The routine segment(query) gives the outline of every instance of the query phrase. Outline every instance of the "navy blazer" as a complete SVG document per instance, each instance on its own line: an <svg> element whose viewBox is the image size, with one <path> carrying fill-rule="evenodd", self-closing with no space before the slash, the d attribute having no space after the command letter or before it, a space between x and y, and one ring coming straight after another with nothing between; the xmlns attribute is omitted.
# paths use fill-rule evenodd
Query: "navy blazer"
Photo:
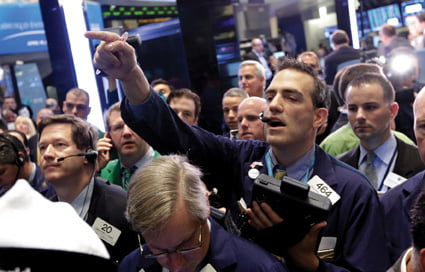
<svg viewBox="0 0 425 272"><path fill-rule="evenodd" d="M227 204L231 207L242 197L250 204L253 185L253 180L248 177L247 172L253 162L262 162L265 166L265 154L269 148L268 144L264 142L248 140L244 141L231 140L222 136L215 135L200 128L188 126L166 105L158 95L151 91L150 98L142 104L133 106L136 111L134 115L126 99L121 105L121 110L123 118L127 124L153 147L162 154L178 153L187 155L190 161L201 168L205 175L203 179L209 186L217 186L221 195L226 196ZM332 261L324 263L327 271L383 271L390 266L389 258L384 233L382 213L377 194L364 176L356 170L332 157L316 146L315 162L313 175L317 175L342 197L331 209L327 225L322 232L324 237L336 237L335 256ZM260 173L267 173L266 167L260 167Z"/></svg>
<svg viewBox="0 0 425 272"><path fill-rule="evenodd" d="M131 227L125 216L127 197L127 192L120 187L116 185L111 184L105 180L100 178L95 178L95 180L91 202L89 208L86 222L91 226L92 226L96 218L98 217L104 220L120 230L121 234L115 245L113 246L104 241L103 241L113 261L117 263L134 249L138 247L137 233L131 230Z"/></svg>
<svg viewBox="0 0 425 272"><path fill-rule="evenodd" d="M34 178L31 184L34 189L39 192L44 196L49 199L55 195L56 195L56 193L52 184L46 181L46 180L41 170L40 166L35 163L34 163L36 170Z"/></svg>
<svg viewBox="0 0 425 272"><path fill-rule="evenodd" d="M401 184L393 188L381 196L381 202L384 213L384 219L386 234L390 244L391 250L391 262L395 262L403 252L405 250L411 246L410 227L410 222L411 210L417 197L425 184L425 171L422 171Z"/></svg>
<svg viewBox="0 0 425 272"><path fill-rule="evenodd" d="M210 217L211 228L210 231L210 244L208 253L202 263L211 265L218 271L250 272L248 271L257 272L262 271L266 272L271 271L287 271L282 263L263 249L255 244L249 241L229 233L220 226ZM137 249L124 258L119 267L119 272L138 272L142 268L146 272L161 272L162 268L160 264L153 259L147 259L142 257L139 249ZM150 251L144 244L144 250Z"/></svg>
<svg viewBox="0 0 425 272"><path fill-rule="evenodd" d="M360 51L349 46L342 46L337 50L331 53L327 56L325 58L325 80L328 85L332 85L333 83L334 78L337 72L337 69L338 65L344 62L352 60L359 59L360 61Z"/></svg>
<svg viewBox="0 0 425 272"><path fill-rule="evenodd" d="M110 183L103 178L95 177L93 191L86 221L91 227L98 217L120 230L122 232L114 246L102 240L110 255L111 260L115 263L118 263L133 250L138 247L138 242L137 233L131 230L131 227L125 216L127 196L127 192L118 186ZM50 200L55 201L59 201L56 195Z"/></svg>
<svg viewBox="0 0 425 272"><path fill-rule="evenodd" d="M395 163L394 167L393 172L407 179L413 176L421 171L425 170L425 166L420 157L417 147L406 143L397 137L396 137L397 150L398 154ZM350 150L337 156L337 158L346 163L357 169L359 168L358 162L360 155L360 145Z"/></svg>

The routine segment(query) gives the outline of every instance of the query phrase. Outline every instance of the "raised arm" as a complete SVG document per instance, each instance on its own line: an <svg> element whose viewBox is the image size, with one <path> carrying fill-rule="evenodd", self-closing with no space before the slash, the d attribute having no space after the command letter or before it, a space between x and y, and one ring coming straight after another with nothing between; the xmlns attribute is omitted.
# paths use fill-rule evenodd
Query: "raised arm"
<svg viewBox="0 0 425 272"><path fill-rule="evenodd" d="M97 68L112 77L120 80L125 94L130 104L138 104L144 102L150 94L150 86L142 70L138 65L134 49L119 36L115 33L103 31L88 31L85 35L87 38L92 39L101 40L101 42L97 48L94 57L94 63Z"/></svg>

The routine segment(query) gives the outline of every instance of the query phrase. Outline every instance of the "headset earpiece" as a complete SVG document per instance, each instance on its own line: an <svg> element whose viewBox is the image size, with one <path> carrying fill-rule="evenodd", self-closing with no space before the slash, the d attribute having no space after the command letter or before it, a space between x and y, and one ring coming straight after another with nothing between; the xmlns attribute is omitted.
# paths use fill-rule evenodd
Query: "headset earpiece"
<svg viewBox="0 0 425 272"><path fill-rule="evenodd" d="M18 167L22 167L24 164L25 159L23 158L21 154L17 153L17 157L15 161L15 163Z"/></svg>

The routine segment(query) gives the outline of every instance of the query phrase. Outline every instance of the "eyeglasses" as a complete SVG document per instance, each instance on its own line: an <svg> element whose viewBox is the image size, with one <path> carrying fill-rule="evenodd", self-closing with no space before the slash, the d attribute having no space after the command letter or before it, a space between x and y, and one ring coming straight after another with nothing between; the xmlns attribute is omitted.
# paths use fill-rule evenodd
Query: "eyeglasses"
<svg viewBox="0 0 425 272"><path fill-rule="evenodd" d="M88 109L88 106L83 104L76 104L64 101L64 103L65 107L69 110L71 110L75 108L80 112L85 111Z"/></svg>
<svg viewBox="0 0 425 272"><path fill-rule="evenodd" d="M198 240L198 246L192 247L191 248L177 249L173 251L166 251L161 253L155 254L150 254L144 253L143 247L142 247L140 235L138 233L138 239L140 252L143 257L146 258L150 259L157 258L166 257L170 254L174 253L184 255L200 249L202 246L202 223L199 228L199 232L200 232Z"/></svg>

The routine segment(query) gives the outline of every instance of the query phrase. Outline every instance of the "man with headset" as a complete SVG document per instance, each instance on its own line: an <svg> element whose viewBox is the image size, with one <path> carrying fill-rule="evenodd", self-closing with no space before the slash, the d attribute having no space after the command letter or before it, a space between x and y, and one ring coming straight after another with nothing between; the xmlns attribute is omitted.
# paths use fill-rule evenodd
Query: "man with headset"
<svg viewBox="0 0 425 272"><path fill-rule="evenodd" d="M55 193L53 186L45 180L40 167L36 164L30 161L28 154L22 142L18 140L15 136L4 133L0 134L0 196L2 195L13 186L18 179L26 179L33 188L44 196L48 198L52 197Z"/></svg>
<svg viewBox="0 0 425 272"><path fill-rule="evenodd" d="M127 193L117 186L108 183L102 179L93 177L96 171L95 165L97 156L95 141L97 135L96 130L85 121L73 115L55 115L43 119L38 125L40 156L40 165L47 180L52 183L57 194L54 200L67 202L72 205L81 218L85 220L95 231L104 243L110 254L113 261L118 262L126 255L137 246L137 238L136 233L130 230L130 226L124 215Z"/></svg>

